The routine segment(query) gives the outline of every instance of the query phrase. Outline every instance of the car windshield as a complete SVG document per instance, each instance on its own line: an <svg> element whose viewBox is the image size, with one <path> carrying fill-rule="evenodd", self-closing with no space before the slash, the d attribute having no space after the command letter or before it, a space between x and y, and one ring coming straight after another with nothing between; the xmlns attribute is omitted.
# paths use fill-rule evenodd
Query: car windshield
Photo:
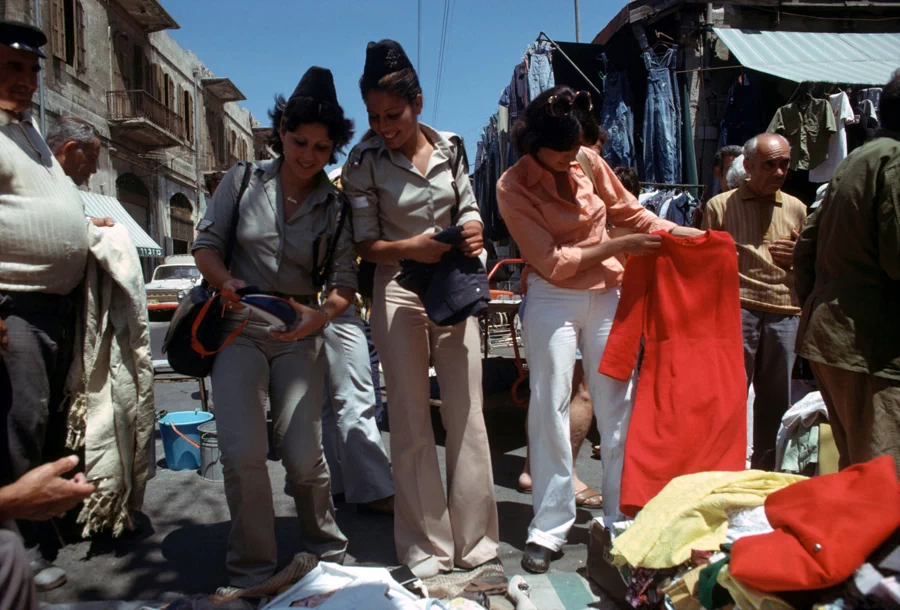
<svg viewBox="0 0 900 610"><path fill-rule="evenodd" d="M154 280L163 280L184 279L188 280L199 279L201 276L198 267L190 265L180 265L176 266L165 266L157 268L154 274Z"/></svg>

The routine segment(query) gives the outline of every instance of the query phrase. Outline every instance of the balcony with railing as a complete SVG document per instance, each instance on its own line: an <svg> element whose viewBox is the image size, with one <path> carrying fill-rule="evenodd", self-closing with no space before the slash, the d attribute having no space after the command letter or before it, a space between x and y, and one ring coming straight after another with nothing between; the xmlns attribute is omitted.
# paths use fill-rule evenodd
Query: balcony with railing
<svg viewBox="0 0 900 610"><path fill-rule="evenodd" d="M184 121L175 112L168 108L144 90L129 90L125 91L107 91L108 119L112 127L127 133L134 140L151 148L166 148L185 144L186 138Z"/></svg>

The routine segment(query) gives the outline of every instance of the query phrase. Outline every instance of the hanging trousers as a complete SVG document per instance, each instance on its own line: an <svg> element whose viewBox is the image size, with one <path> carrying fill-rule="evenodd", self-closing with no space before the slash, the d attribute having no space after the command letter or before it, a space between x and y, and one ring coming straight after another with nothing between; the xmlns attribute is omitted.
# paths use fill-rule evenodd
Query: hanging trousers
<svg viewBox="0 0 900 610"><path fill-rule="evenodd" d="M498 520L488 439L482 409L482 377L479 325L474 317L452 327L439 327L430 321L419 298L395 282L400 266L377 265L371 322L373 338L385 372L391 433L390 438L395 487L395 541L400 562L409 566L418 577L426 578L455 567L472 568L496 558L499 541ZM442 484L429 403L429 362L435 367L441 391L441 416L446 433L447 494Z"/></svg>

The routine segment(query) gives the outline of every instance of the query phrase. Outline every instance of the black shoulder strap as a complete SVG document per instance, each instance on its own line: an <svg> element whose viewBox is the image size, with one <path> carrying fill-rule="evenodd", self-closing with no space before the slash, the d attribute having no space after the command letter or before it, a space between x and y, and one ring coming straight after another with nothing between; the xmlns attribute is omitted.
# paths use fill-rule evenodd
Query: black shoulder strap
<svg viewBox="0 0 900 610"><path fill-rule="evenodd" d="M320 267L315 268L312 273L312 277L315 285L321 287L325 284L330 273L333 260L339 240L348 216L350 215L350 206L349 199L341 194L342 204L338 212L338 216L336 222L336 229L328 242L325 259Z"/></svg>
<svg viewBox="0 0 900 610"><path fill-rule="evenodd" d="M455 225L459 216L459 210L461 202L461 196L456 180L460 166L464 166L468 178L468 163L464 143L461 137L457 135L450 136L450 142L455 145L452 150L451 157L452 185L455 196L455 203L451 213L451 223Z"/></svg>
<svg viewBox="0 0 900 610"><path fill-rule="evenodd" d="M226 247L226 253L223 261L226 269L230 269L231 262L235 243L237 238L237 229L240 217L239 212L241 201L248 187L251 177L253 169L253 163L246 162L243 176L240 188L233 205L232 219L229 237Z"/></svg>

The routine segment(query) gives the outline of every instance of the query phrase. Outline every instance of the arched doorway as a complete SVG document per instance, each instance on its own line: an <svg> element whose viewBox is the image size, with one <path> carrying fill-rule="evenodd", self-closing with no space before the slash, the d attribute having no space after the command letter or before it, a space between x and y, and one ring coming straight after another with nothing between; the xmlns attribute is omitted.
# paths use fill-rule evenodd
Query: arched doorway
<svg viewBox="0 0 900 610"><path fill-rule="evenodd" d="M170 215L173 244L173 254L188 254L194 239L193 210L191 203L186 196L181 193L176 193L170 199Z"/></svg>
<svg viewBox="0 0 900 610"><path fill-rule="evenodd" d="M152 235L151 226L151 216L150 193L144 182L135 173L127 172L119 175L116 180L117 198L128 213L148 235ZM141 264L145 281L149 281L155 266L155 258L141 258Z"/></svg>
<svg viewBox="0 0 900 610"><path fill-rule="evenodd" d="M149 191L144 183L136 174L130 172L119 175L116 181L117 197L129 214L149 235L150 233L150 196Z"/></svg>

